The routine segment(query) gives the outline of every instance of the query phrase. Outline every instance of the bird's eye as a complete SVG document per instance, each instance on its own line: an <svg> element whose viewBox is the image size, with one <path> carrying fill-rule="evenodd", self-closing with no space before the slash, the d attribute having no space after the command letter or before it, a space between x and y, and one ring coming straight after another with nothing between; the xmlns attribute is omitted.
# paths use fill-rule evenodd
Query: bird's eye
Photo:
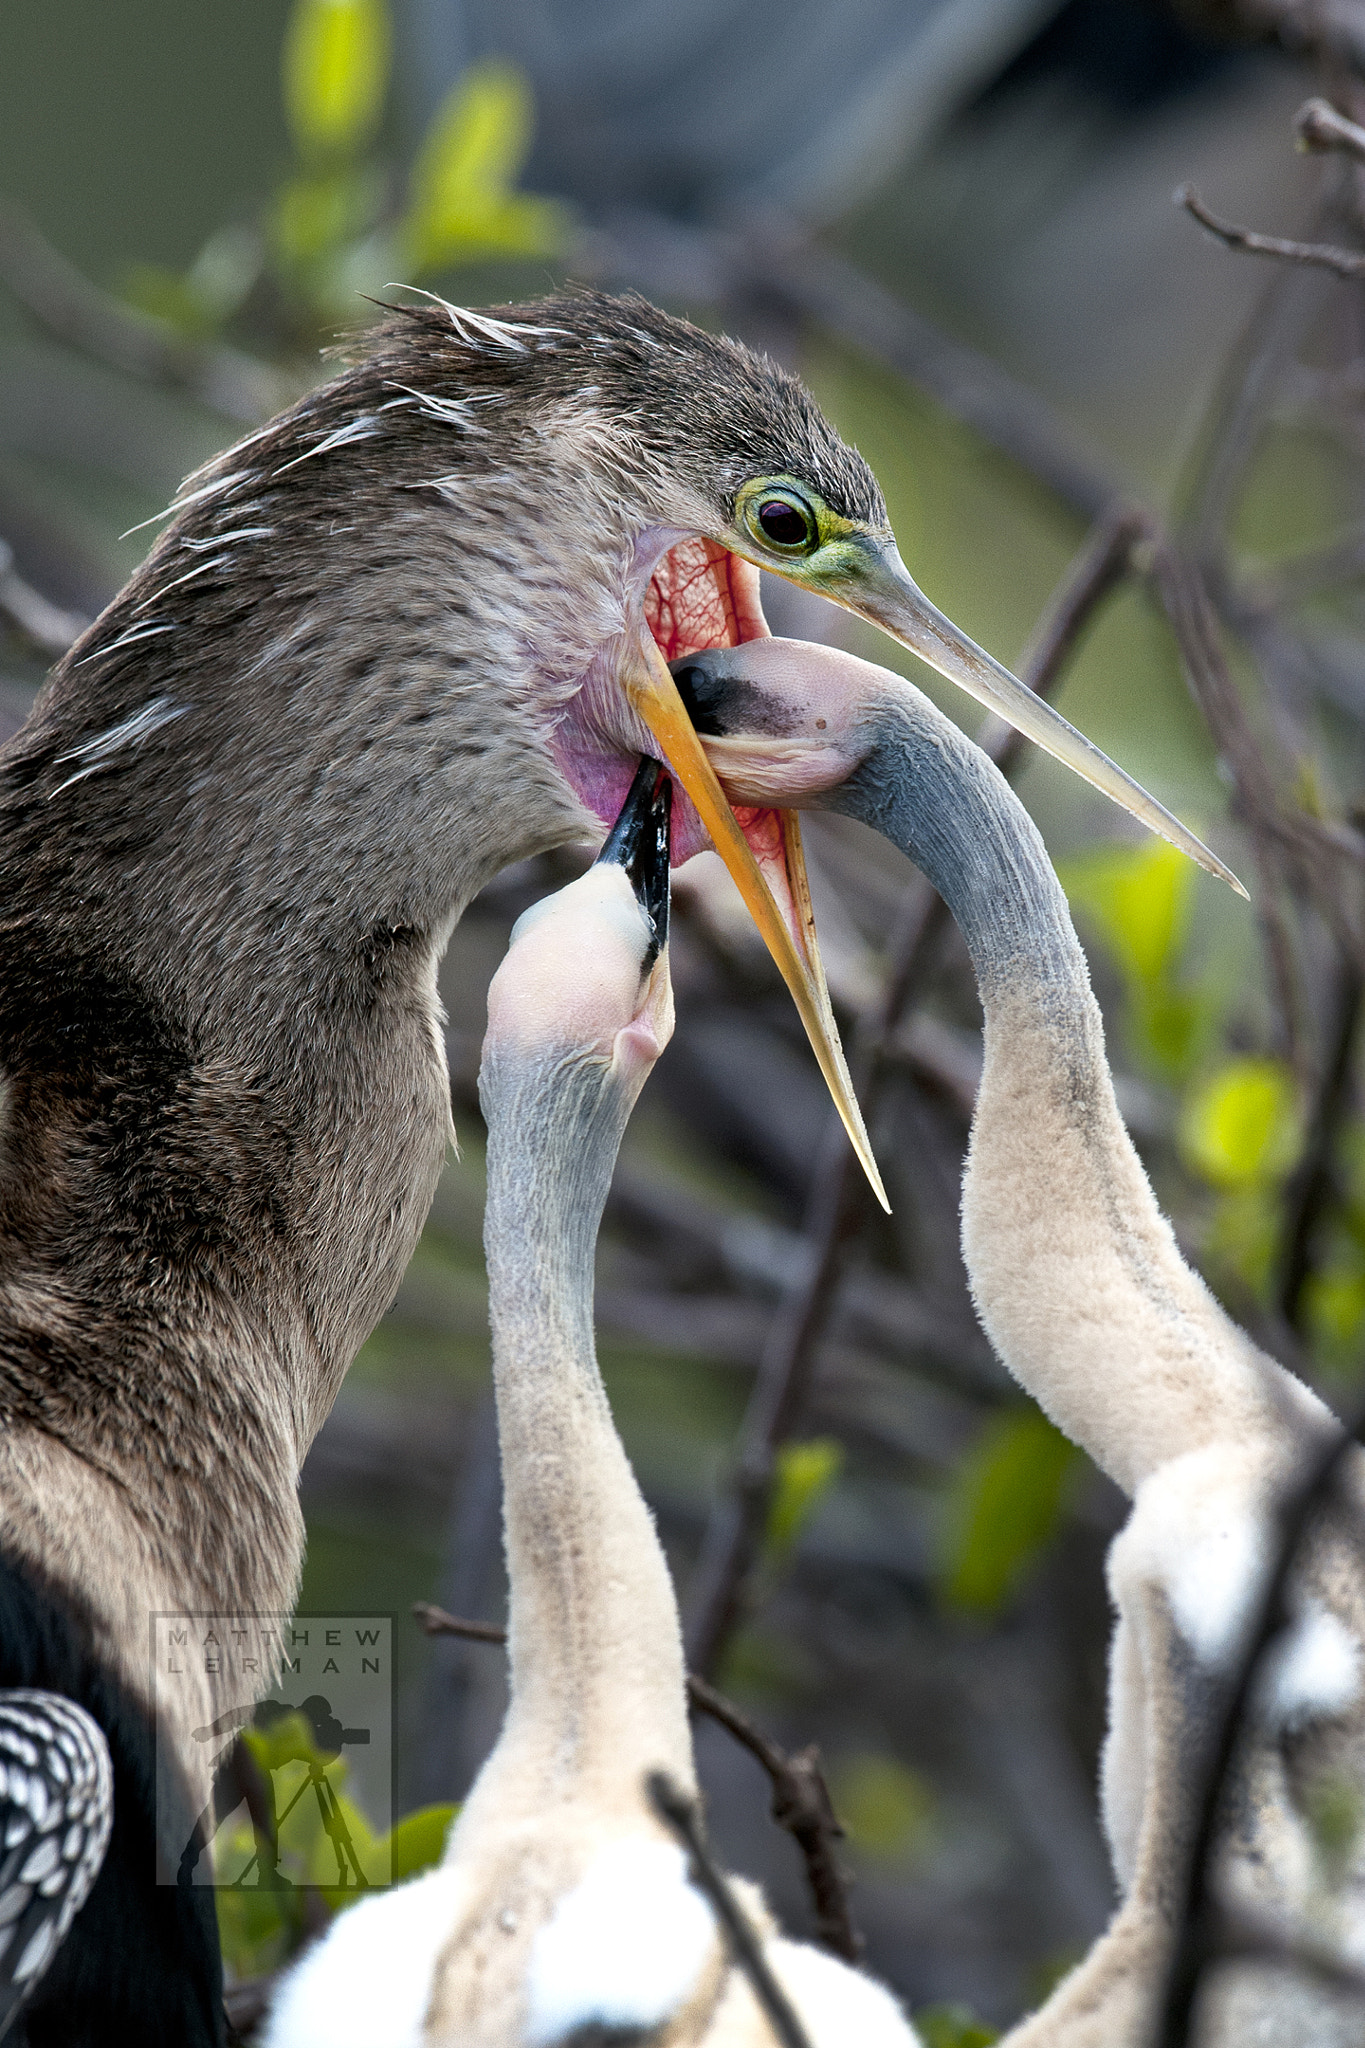
<svg viewBox="0 0 1365 2048"><path fill-rule="evenodd" d="M810 547L816 537L813 519L807 510L787 498L771 497L759 501L754 514L755 522L764 539L776 547L786 549Z"/></svg>

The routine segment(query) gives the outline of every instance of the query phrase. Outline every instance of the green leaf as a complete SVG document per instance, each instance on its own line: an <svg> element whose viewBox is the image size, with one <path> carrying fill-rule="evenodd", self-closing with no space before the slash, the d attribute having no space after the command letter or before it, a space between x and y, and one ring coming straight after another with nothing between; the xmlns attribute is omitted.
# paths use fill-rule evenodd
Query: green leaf
<svg viewBox="0 0 1365 2048"><path fill-rule="evenodd" d="M998 1612L1054 1533L1061 1513L1067 1476L1079 1453L1036 1407L1011 1409L992 1422L958 1468L949 1488L942 1584L949 1604L984 1616Z"/></svg>
<svg viewBox="0 0 1365 2048"><path fill-rule="evenodd" d="M1223 1190L1264 1189L1281 1182L1296 1162L1302 1143L1302 1125L1294 1079L1284 1063L1260 1057L1240 1057L1228 1062L1188 1098L1182 1111L1180 1137L1188 1162L1210 1185Z"/></svg>
<svg viewBox="0 0 1365 2048"><path fill-rule="evenodd" d="M1187 858L1167 842L1153 839L1131 849L1104 847L1062 863L1059 870L1071 904L1088 915L1122 971L1136 983L1150 986L1172 971L1188 935L1196 869Z"/></svg>
<svg viewBox="0 0 1365 2048"><path fill-rule="evenodd" d="M783 1444L777 1454L774 1486L769 1508L764 1547L768 1562L778 1563L790 1553L809 1520L843 1468L844 1447L831 1437Z"/></svg>
<svg viewBox="0 0 1365 2048"><path fill-rule="evenodd" d="M316 262L362 236L372 224L383 198L383 183L372 171L362 168L302 177L289 181L277 192L270 215L271 241L276 256L286 273Z"/></svg>
<svg viewBox="0 0 1365 2048"><path fill-rule="evenodd" d="M959 2004L942 2004L920 2009L914 2015L914 2023L925 2048L989 2048L1000 2039L999 2033L979 2022L967 2007Z"/></svg>
<svg viewBox="0 0 1365 2048"><path fill-rule="evenodd" d="M530 89L521 72L502 60L491 60L471 67L450 91L432 121L413 170L408 211L400 231L407 264L414 274L475 253L552 254L564 244L568 215L557 203L512 191L530 148L533 111Z"/></svg>
<svg viewBox="0 0 1365 2048"><path fill-rule="evenodd" d="M1338 1259L1309 1275L1304 1290L1305 1320L1319 1361L1341 1373L1359 1365L1361 1336L1365 1328L1365 1274L1358 1257Z"/></svg>
<svg viewBox="0 0 1365 2048"><path fill-rule="evenodd" d="M878 1753L863 1753L839 1760L830 1771L830 1789L835 1810L850 1842L873 1856L895 1860L913 1856L925 1848L932 1826L934 1799L926 1779L891 1756Z"/></svg>
<svg viewBox="0 0 1365 2048"><path fill-rule="evenodd" d="M1309 1786L1305 1805L1314 1845L1324 1880L1335 1890L1348 1878L1365 1819L1360 1793L1350 1779L1337 1773L1327 1773L1318 1778Z"/></svg>
<svg viewBox="0 0 1365 2048"><path fill-rule="evenodd" d="M284 46L283 77L286 111L296 142L304 155L355 153L370 138L379 121L388 84L391 36L387 0L295 0Z"/></svg>

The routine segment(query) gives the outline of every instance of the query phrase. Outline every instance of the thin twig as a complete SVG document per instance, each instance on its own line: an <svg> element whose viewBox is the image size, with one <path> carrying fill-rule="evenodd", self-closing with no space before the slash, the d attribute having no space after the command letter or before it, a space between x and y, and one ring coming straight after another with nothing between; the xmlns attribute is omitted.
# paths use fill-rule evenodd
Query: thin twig
<svg viewBox="0 0 1365 2048"><path fill-rule="evenodd" d="M1291 1328L1301 1332L1306 1286L1312 1270L1313 1237L1333 1193L1332 1158L1341 1132L1350 1089L1352 1054L1360 1016L1363 987L1359 965L1350 958L1340 960L1330 1042L1321 1065L1308 1119L1304 1155L1285 1192L1278 1295L1280 1311Z"/></svg>
<svg viewBox="0 0 1365 2048"><path fill-rule="evenodd" d="M1212 1895L1212 1881L1226 1799L1243 1736L1251 1716L1258 1681L1266 1653L1292 1617L1286 1597L1304 1540L1329 1500L1344 1463L1355 1447L1362 1417L1314 1457L1298 1481L1282 1495L1275 1518L1280 1526L1275 1564L1257 1606L1246 1649L1216 1716L1208 1747L1197 1808L1199 1816L1183 1878L1171 1903L1171 1922L1179 1931L1163 1994L1160 2021L1155 2038L1159 2048L1190 2048L1194 2012L1202 1973L1221 1954L1219 1917Z"/></svg>
<svg viewBox="0 0 1365 2048"><path fill-rule="evenodd" d="M1306 102L1295 117L1294 132L1301 147L1314 152L1341 152L1365 163L1365 129L1343 115L1324 98L1315 97Z"/></svg>
<svg viewBox="0 0 1365 2048"><path fill-rule="evenodd" d="M661 1772L652 1772L646 1780L646 1790L653 1809L690 1855L692 1883L708 1897L725 1931L735 1962L743 1971L782 2048L811 2048L806 2031L769 1965L754 1931L702 1840L697 1804Z"/></svg>
<svg viewBox="0 0 1365 2048"><path fill-rule="evenodd" d="M1352 251L1333 244L1304 242L1268 235L1224 221L1210 211L1191 185L1182 185L1173 197L1201 225L1231 249L1267 256L1291 263L1328 270L1345 279L1355 279L1365 276L1365 252Z"/></svg>
<svg viewBox="0 0 1365 2048"><path fill-rule="evenodd" d="M707 1681L689 1673L688 1690L693 1705L719 1723L754 1756L768 1774L773 1790L771 1817L794 1837L802 1852L815 1909L817 1940L833 1953L856 1965L865 1950L865 1942L852 1918L848 1893L849 1878L835 1847L844 1834L833 1808L816 1744L792 1754L785 1752Z"/></svg>
<svg viewBox="0 0 1365 2048"><path fill-rule="evenodd" d="M29 217L10 201L0 201L0 281L52 335L86 354L149 383L183 390L228 418L251 425L266 419L299 396L303 386L272 366L225 344L196 342L182 335L167 323L129 307L98 288L54 248Z"/></svg>
<svg viewBox="0 0 1365 2048"><path fill-rule="evenodd" d="M54 659L64 654L90 623L83 616L63 610L31 587L14 569L12 549L0 538L0 614L9 619L38 650Z"/></svg>
<svg viewBox="0 0 1365 2048"><path fill-rule="evenodd" d="M415 1602L412 1611L425 1633L434 1636L454 1636L495 1646L506 1646L507 1630L499 1625L452 1615L434 1603Z"/></svg>
<svg viewBox="0 0 1365 2048"><path fill-rule="evenodd" d="M1281 906L1280 803L1264 757L1252 733L1227 662L1203 579L1194 563L1170 545L1163 545L1155 555L1154 580L1181 655L1189 687L1234 785L1237 812L1247 831L1258 878L1256 906L1279 1024L1280 1048L1295 1067L1302 1068L1308 1041L1308 1007L1293 943Z"/></svg>
<svg viewBox="0 0 1365 2048"><path fill-rule="evenodd" d="M804 1230L810 1253L802 1278L788 1293L774 1320L743 1426L740 1455L731 1486L711 1513L698 1562L688 1657L694 1668L711 1676L743 1612L761 1549L780 1446L791 1436L807 1403L821 1338L842 1273L844 1249L864 1215L862 1179L845 1140L831 1121L816 1175ZM1022 677L1043 695L1054 686L1088 622L1135 562L1155 545L1153 525L1143 512L1126 505L1111 509L1088 538L1055 592L1021 667ZM922 877L908 890L881 996L859 1022L850 1065L860 1097L870 1114L885 1047L893 1038L949 923L946 907ZM981 736L986 749L1008 775L1020 759L1023 742L1013 729L991 719Z"/></svg>
<svg viewBox="0 0 1365 2048"><path fill-rule="evenodd" d="M702 1678L688 1673L687 1688L691 1706L717 1722L756 1759L768 1775L772 1788L772 1818L794 1838L803 1857L816 1917L816 1935L822 1946L852 1963L858 1962L866 1945L853 1920L848 1895L849 1877L834 1846L844 1835L832 1805L815 1745L790 1755L724 1695ZM506 1630L497 1625L455 1616L432 1603L418 1602L412 1611L428 1635L454 1636L492 1645L506 1645Z"/></svg>

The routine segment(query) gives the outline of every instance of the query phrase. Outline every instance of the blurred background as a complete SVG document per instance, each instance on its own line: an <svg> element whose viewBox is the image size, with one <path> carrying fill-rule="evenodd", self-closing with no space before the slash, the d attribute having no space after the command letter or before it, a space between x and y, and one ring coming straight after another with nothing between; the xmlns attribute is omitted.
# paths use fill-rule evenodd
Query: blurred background
<svg viewBox="0 0 1365 2048"><path fill-rule="evenodd" d="M189 9L176 0L8 0L0 24L0 730L20 722L48 664L141 558L150 520L194 466L328 371L318 352L398 280L483 305L590 278L740 334L796 368L881 478L906 562L935 601L1004 662L1035 666L1050 620L1075 626L1054 690L1063 712L1201 832L1255 887L1253 912L1043 759L1015 771L1068 887L1105 1006L1123 1108L1186 1248L1241 1320L1347 1407L1356 1399L1365 1304L1365 1146L1352 1063L1361 984L1359 812L1365 749L1365 365L1360 284L1226 250L1171 201L1186 180L1220 213L1271 232L1360 246L1356 163L1294 149L1294 113L1314 91L1357 113L1365 8L1230 0L270 0ZM779 1742L821 1745L870 1962L922 2018L934 2048L981 2042L1040 1997L1106 1922L1114 1894L1095 1809L1108 1622L1102 1560L1124 1503L1004 1376L975 1324L957 1248L958 1183L980 1061L979 1013L965 956L905 861L851 824L812 819L806 837L835 1007L858 1056L894 1215L874 1219L853 1180L796 1018L713 855L678 876L673 965L680 1024L630 1128L599 1254L599 1348L619 1424L670 1551L697 1661ZM582 864L572 851L504 874L458 928L442 977L459 1148L398 1301L360 1357L302 1475L310 1538L302 1607L397 1615L397 1812L458 1799L495 1735L503 1699L499 1650L422 1634L412 1602L498 1621L504 1598L480 1240L483 1141L474 1086L487 986L518 912ZM764 1883L790 1927L812 1924L801 1864L752 1757L706 1720L697 1733L717 1852ZM778 585L766 593L772 626L914 666L846 616ZM229 1926L230 1960L245 1975L273 1968L300 1930L248 1915ZM971 706L915 674L971 730Z"/></svg>

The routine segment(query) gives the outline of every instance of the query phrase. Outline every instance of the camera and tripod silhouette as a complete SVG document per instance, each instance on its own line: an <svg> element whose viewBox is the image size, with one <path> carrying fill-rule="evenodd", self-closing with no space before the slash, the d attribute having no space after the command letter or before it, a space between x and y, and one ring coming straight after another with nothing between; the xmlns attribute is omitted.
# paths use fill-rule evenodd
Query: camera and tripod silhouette
<svg viewBox="0 0 1365 2048"><path fill-rule="evenodd" d="M370 1744L370 1729L344 1727L325 1696L315 1693L296 1705L271 1699L227 1711L211 1724L194 1731L194 1740L207 1742L227 1733L232 1737L216 1760L212 1795L193 1830L180 1860L179 1883L189 1886L200 1857L229 1813L245 1803L255 1839L254 1852L228 1889L246 1889L253 1869L257 1872L254 1889L293 1890L294 1882L279 1870L280 1832L310 1788L337 1861L336 1889L362 1890L370 1888L337 1794L326 1774L346 1747ZM307 1772L281 1813L277 1807L273 1772L301 1762ZM271 1762L264 1767L243 1735L248 1726L271 1738ZM290 1742L285 1725L292 1719L298 1724L295 1739Z"/></svg>

